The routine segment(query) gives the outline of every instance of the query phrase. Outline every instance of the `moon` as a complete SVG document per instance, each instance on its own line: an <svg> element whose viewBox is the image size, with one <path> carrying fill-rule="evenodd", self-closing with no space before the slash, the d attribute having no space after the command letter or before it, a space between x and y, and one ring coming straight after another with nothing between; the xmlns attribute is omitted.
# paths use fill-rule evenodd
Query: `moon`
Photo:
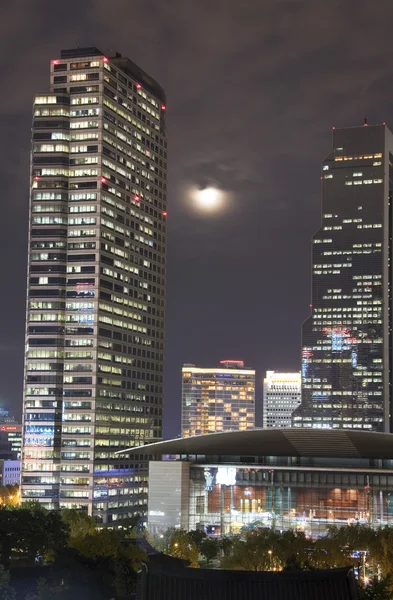
<svg viewBox="0 0 393 600"><path fill-rule="evenodd" d="M221 207L223 200L223 193L219 189L212 187L207 187L207 188L195 190L194 199L198 207L204 210L209 211L213 211L217 210Z"/></svg>

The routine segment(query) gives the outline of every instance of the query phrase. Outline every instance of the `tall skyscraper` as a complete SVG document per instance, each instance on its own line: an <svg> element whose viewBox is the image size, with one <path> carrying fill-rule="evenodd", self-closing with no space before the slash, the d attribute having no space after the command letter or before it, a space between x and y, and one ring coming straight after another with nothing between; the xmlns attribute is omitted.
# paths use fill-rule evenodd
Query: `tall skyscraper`
<svg viewBox="0 0 393 600"><path fill-rule="evenodd" d="M274 371L267 371L266 376L263 381L263 428L292 427L292 415L294 411L299 405L301 401L301 372L281 373Z"/></svg>
<svg viewBox="0 0 393 600"><path fill-rule="evenodd" d="M235 360L220 361L220 367L214 368L202 368L189 364L185 364L182 369L182 415L181 419L182 431L182 436L185 437L222 431L251 429L255 427L255 370L244 368L244 362Z"/></svg>
<svg viewBox="0 0 393 600"><path fill-rule="evenodd" d="M367 126L333 130L333 150L322 164L322 226L312 239L312 310L302 329L302 406L294 413L293 426L321 428L344 428L392 431L391 401L392 393L392 193L393 173L393 135L385 125Z"/></svg>
<svg viewBox="0 0 393 600"><path fill-rule="evenodd" d="M60 59L50 61L50 93L43 93L35 97L32 136L30 213L24 413L24 434L22 491L23 501L35 499L48 508L74 507L86 510L100 522L109 523L143 508L146 490L145 463L116 459L117 450L160 439L162 422L165 284L167 145L165 127L165 92L151 77L127 58L120 56L108 57L95 47L61 51Z"/></svg>

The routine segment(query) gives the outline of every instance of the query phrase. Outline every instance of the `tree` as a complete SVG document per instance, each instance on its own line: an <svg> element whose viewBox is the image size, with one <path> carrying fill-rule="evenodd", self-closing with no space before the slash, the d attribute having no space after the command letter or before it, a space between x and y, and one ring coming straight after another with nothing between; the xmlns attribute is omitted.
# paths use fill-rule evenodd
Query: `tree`
<svg viewBox="0 0 393 600"><path fill-rule="evenodd" d="M10 575L1 564L0 566L0 596L1 600L16 600L16 594L14 589L10 585Z"/></svg>
<svg viewBox="0 0 393 600"><path fill-rule="evenodd" d="M188 532L188 535L191 541L195 543L199 550L200 550L202 542L207 538L207 536L205 532L201 530L192 530Z"/></svg>
<svg viewBox="0 0 393 600"><path fill-rule="evenodd" d="M58 512L52 511L51 512L27 508L23 504L22 508L0 508L0 563L5 566L9 566L12 555L15 551L29 562L33 564L37 556L44 556L50 553L55 554L57 550L66 546L67 540L67 529Z"/></svg>
<svg viewBox="0 0 393 600"><path fill-rule="evenodd" d="M214 559L218 558L217 557L220 549L220 545L218 540L213 538L206 537L205 539L202 539L200 546L200 553L206 558L208 566Z"/></svg>
<svg viewBox="0 0 393 600"><path fill-rule="evenodd" d="M307 539L304 533L291 530L284 531L277 539L273 550L282 565L286 565L290 562L293 564L297 563L301 568L305 568L309 563L313 545L311 541Z"/></svg>
<svg viewBox="0 0 393 600"><path fill-rule="evenodd" d="M61 511L61 515L62 519L68 528L70 538L74 538L83 537L90 534L94 533L96 528L96 524L95 520L91 517L84 511L73 509L65 509Z"/></svg>
<svg viewBox="0 0 393 600"><path fill-rule="evenodd" d="M393 596L391 589L392 581L390 576L389 576L380 580L376 577L374 577L369 585L360 588L359 592L360 600L392 600Z"/></svg>
<svg viewBox="0 0 393 600"><path fill-rule="evenodd" d="M276 569L282 567L280 558L276 551L280 534L275 532L270 529L265 529L258 531L251 531L246 534L244 538L239 538L235 540L227 555L224 556L220 565L224 568L246 570L262 571Z"/></svg>
<svg viewBox="0 0 393 600"><path fill-rule="evenodd" d="M19 487L17 484L13 485L9 484L5 486L0 486L0 505L16 506L20 503Z"/></svg>
<svg viewBox="0 0 393 600"><path fill-rule="evenodd" d="M55 598L65 597L61 594L61 590L57 587L56 589L50 586L45 578L40 578L37 583L36 589L36 593L32 595L28 594L24 600L52 600Z"/></svg>

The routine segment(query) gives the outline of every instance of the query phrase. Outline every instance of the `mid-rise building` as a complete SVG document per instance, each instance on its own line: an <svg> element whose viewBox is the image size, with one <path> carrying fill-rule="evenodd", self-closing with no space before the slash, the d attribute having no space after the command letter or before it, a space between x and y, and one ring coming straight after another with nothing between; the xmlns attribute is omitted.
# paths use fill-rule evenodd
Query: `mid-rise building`
<svg viewBox="0 0 393 600"><path fill-rule="evenodd" d="M137 459L120 463L115 451L161 438L162 421L167 197L167 146L165 121L166 101L164 92L157 82L130 60L120 55L107 56L96 47L65 50L50 65L49 91L35 96L33 110L25 377L23 420L24 425L22 501L35 499L48 509L72 507L85 510L102 523L110 523L144 509L146 497L146 464Z"/></svg>
<svg viewBox="0 0 393 600"><path fill-rule="evenodd" d="M184 365L182 371L182 415L181 420L182 436L186 437L219 431L242 430L254 428L255 424L255 370L244 368L244 361L230 360L222 360L219 367L204 368L189 364Z"/></svg>
<svg viewBox="0 0 393 600"><path fill-rule="evenodd" d="M301 372L281 373L274 371L267 371L266 376L263 381L263 428L276 427L291 427L293 411L298 407L301 401Z"/></svg>
<svg viewBox="0 0 393 600"><path fill-rule="evenodd" d="M383 431L392 431L392 357L392 291L393 287L392 234L393 213L392 198L393 172L393 135L385 125L369 126L333 130L333 149L322 165L322 225L312 238L312 296L311 313L302 328L302 403L294 415L293 426L321 428L344 428Z"/></svg>

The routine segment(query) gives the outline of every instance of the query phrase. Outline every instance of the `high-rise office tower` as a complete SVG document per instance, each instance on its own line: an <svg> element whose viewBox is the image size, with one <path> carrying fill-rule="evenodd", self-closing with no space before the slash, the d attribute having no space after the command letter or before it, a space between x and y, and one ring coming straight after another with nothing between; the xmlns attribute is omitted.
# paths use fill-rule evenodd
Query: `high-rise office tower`
<svg viewBox="0 0 393 600"><path fill-rule="evenodd" d="M263 428L292 427L292 414L299 405L301 401L301 376L300 372L281 373L274 371L267 371L266 376L263 381Z"/></svg>
<svg viewBox="0 0 393 600"><path fill-rule="evenodd" d="M302 326L302 404L294 413L293 426L321 428L348 428L391 431L392 360L392 228L393 135L385 125L360 127L333 130L333 150L322 164L322 224L312 241L312 313Z"/></svg>
<svg viewBox="0 0 393 600"><path fill-rule="evenodd" d="M23 500L37 500L47 508L74 507L86 510L100 522L111 522L143 508L146 489L144 463L117 459L115 453L121 449L160 439L162 422L165 283L167 145L165 127L165 93L155 81L127 58L106 56L95 47L61 51L60 58L50 62L50 92L35 97L32 135L27 324L24 407L24 436L22 490Z"/></svg>
<svg viewBox="0 0 393 600"><path fill-rule="evenodd" d="M230 360L220 361L220 366L216 368L202 368L189 364L185 364L182 369L182 415L181 420L182 436L185 437L222 431L251 429L255 427L255 370L244 368L244 361Z"/></svg>

